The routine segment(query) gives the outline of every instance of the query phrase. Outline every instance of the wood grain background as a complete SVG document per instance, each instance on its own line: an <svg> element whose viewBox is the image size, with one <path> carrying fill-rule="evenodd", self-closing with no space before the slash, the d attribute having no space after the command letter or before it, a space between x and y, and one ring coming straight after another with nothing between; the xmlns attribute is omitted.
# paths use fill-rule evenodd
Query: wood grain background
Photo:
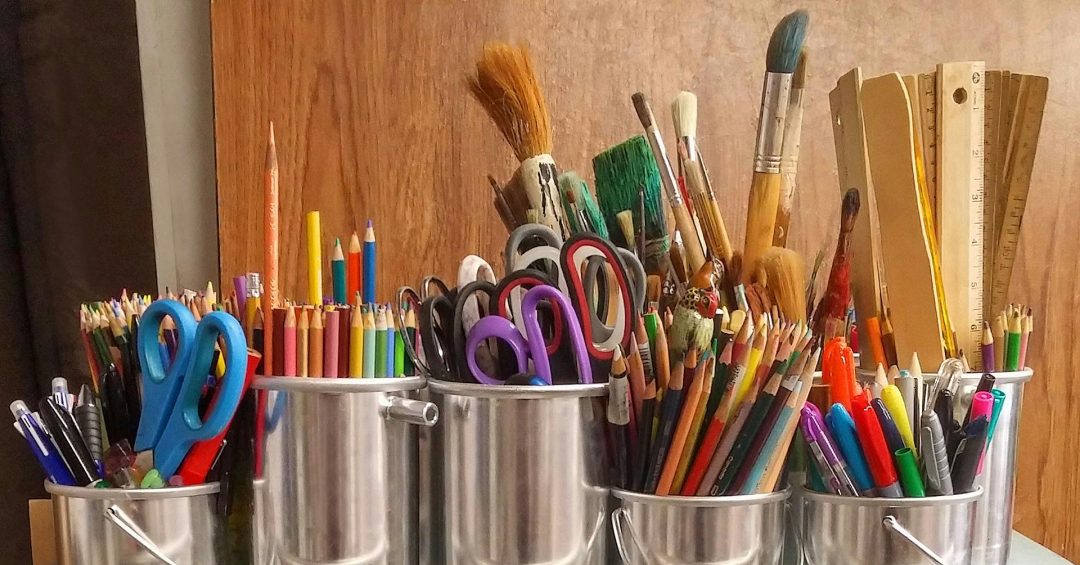
<svg viewBox="0 0 1080 565"><path fill-rule="evenodd" d="M268 120L275 121L281 169L282 266L285 296L303 296L303 211L321 209L326 256L334 236L344 237L370 217L377 223L380 299L389 300L393 289L431 272L453 278L459 258L474 252L496 262L505 234L490 203L485 174L507 179L515 165L512 155L480 108L468 98L463 81L487 39L529 42L553 116L556 159L563 170L576 169L591 182L591 156L639 132L629 94L639 89L650 95L667 137L673 136L665 108L679 89L693 89L700 98L699 136L734 239L741 242L765 49L771 29L783 14L802 5L812 11L811 58L792 246L810 256L834 244L839 198L827 94L842 73L859 64L867 77L890 71L921 72L941 61L983 59L987 66L1050 76L1051 87L1011 298L1033 304L1038 324L1032 343L1036 378L1027 388L1019 457L1016 528L1072 560L1080 560L1080 453L1075 438L1080 426L1080 382L1073 377L1080 334L1073 320L1080 303L1078 268L1080 148L1080 80L1074 68L1080 57L1080 4L1042 0L1024 2L809 0L805 3L684 0L664 4L640 0L553 0L546 2L497 0L261 2L250 0L215 0L212 7L221 279L261 267L261 171Z"/></svg>

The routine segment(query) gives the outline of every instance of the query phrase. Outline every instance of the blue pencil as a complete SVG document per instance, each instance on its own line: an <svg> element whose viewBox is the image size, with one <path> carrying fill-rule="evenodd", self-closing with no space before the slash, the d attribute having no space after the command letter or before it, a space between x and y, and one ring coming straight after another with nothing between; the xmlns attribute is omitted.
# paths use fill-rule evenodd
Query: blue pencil
<svg viewBox="0 0 1080 565"><path fill-rule="evenodd" d="M374 304L376 300L376 247L374 230L372 221L368 219L364 238L362 258L363 258L363 303L368 304Z"/></svg>

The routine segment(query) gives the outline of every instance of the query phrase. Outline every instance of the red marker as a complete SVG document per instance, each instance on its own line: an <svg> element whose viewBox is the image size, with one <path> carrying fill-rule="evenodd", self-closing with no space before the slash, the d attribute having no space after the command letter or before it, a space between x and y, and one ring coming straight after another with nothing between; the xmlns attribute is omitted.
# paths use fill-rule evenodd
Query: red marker
<svg viewBox="0 0 1080 565"><path fill-rule="evenodd" d="M220 434L208 440L197 442L188 453L177 472L181 477L185 486L195 485L204 483L207 475L221 448L229 428L227 425ZM252 381L255 370L262 356L254 350L248 349L248 362L245 381L241 396L246 392ZM217 398L216 394L208 410L212 410Z"/></svg>
<svg viewBox="0 0 1080 565"><path fill-rule="evenodd" d="M854 415L858 437L861 445L866 456L875 485L880 495L887 498L903 498L903 492L899 484L890 453L879 421L875 413L862 396L853 397Z"/></svg>

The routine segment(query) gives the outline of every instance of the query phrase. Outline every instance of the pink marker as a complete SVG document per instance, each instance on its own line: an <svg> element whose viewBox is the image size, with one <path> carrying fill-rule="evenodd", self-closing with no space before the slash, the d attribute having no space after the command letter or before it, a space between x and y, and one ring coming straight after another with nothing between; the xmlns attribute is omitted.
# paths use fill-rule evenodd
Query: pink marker
<svg viewBox="0 0 1080 565"><path fill-rule="evenodd" d="M993 405L993 395L987 391L975 392L972 402L969 421L972 421L981 416L986 416L988 423L992 417ZM979 465L977 471L977 475L982 473L983 466L983 462L985 455L985 448L980 458Z"/></svg>

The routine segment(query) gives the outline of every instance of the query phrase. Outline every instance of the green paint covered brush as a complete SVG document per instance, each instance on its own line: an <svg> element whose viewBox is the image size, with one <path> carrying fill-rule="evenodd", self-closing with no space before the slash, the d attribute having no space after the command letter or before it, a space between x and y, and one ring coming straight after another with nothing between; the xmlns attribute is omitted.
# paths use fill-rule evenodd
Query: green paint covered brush
<svg viewBox="0 0 1080 565"><path fill-rule="evenodd" d="M642 214L639 208L639 191L644 190L644 232L646 243L646 269L652 271L663 262L670 245L665 214L662 203L660 173L648 143L644 136L637 135L593 157L593 166L596 183L596 190L601 212L614 241L621 246L633 248L620 228L617 216L620 212L631 211L636 232L641 230Z"/></svg>
<svg viewBox="0 0 1080 565"><path fill-rule="evenodd" d="M573 234L588 232L594 233L604 238L609 238L607 226L595 200L586 183L576 172L568 171L558 175L558 187L565 214Z"/></svg>

